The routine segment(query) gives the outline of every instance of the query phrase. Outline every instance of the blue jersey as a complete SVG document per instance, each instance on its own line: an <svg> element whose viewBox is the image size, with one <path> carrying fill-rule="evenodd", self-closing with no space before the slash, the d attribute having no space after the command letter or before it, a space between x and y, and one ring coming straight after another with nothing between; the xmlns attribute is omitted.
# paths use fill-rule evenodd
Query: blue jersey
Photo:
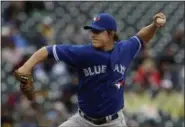
<svg viewBox="0 0 185 127"><path fill-rule="evenodd" d="M104 117L108 115L112 114L118 111L124 107L124 95L123 97L124 89L124 83L126 75L125 71L126 72L130 64L134 58L136 56L143 46L143 41L136 36L133 36L127 40L123 40L118 42L115 42L114 49L111 51L106 52L101 50L96 49L91 45L60 45L48 46L47 49L50 56L53 56L56 60L63 61L67 64L77 68L79 81L78 101L78 105L81 110L87 115L91 117L97 118Z"/></svg>

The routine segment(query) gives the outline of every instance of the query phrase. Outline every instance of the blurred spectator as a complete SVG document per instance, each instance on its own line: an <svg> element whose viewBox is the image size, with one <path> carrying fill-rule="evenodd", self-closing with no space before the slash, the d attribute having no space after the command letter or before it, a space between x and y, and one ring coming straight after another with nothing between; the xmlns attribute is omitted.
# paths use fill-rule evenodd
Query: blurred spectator
<svg viewBox="0 0 185 127"><path fill-rule="evenodd" d="M14 40L15 45L17 49L22 50L23 50L23 53L28 45L26 41L21 35L20 31L19 30L15 25L12 24L8 26L10 26L10 33L9 38L13 38L11 39Z"/></svg>
<svg viewBox="0 0 185 127"><path fill-rule="evenodd" d="M180 86L178 80L179 79L178 76L178 72L179 74L178 70L180 69L174 67L173 64L174 61L170 59L172 58L170 57L166 57L165 59L161 60L160 65L161 81L161 87L165 87L177 89L179 90Z"/></svg>
<svg viewBox="0 0 185 127"><path fill-rule="evenodd" d="M175 60L175 56L180 52L178 51L184 50L185 42L184 44L185 39L184 34L184 29L176 29L178 30L174 32L176 33L173 34L171 42L169 43L168 44L164 50L162 54L163 54L163 57L172 57L170 58ZM182 62L184 61L182 60L181 60ZM181 55L183 55L182 53ZM184 60L184 57L183 58Z"/></svg>
<svg viewBox="0 0 185 127"><path fill-rule="evenodd" d="M55 36L55 32L52 26L52 21L51 17L47 16L43 18L41 22L36 25L36 30L35 32L37 33L34 33L32 39L31 37L31 42L33 42L33 43L37 48L38 49L42 47L42 46L55 44L56 43L54 39L56 38L54 38Z"/></svg>
<svg viewBox="0 0 185 127"><path fill-rule="evenodd" d="M21 62L22 56L22 55L21 51L17 49L15 43L13 39L8 37L4 37L2 44L3 43L7 43L5 44L4 44L4 48L2 50L2 59L9 62L10 63L14 65L16 65L20 60Z"/></svg>
<svg viewBox="0 0 185 127"><path fill-rule="evenodd" d="M52 27L52 21L51 17L47 16L45 17L44 17L41 25L40 26L40 30L41 34L45 37L47 44L47 45L54 44L55 44L54 37L54 31Z"/></svg>
<svg viewBox="0 0 185 127"><path fill-rule="evenodd" d="M152 59L148 58L149 59L145 59L143 62L138 68L134 76L134 83L140 85L144 88L148 88L146 89L150 88L148 89L153 88L158 89L160 84L160 75L159 71L158 71L154 61Z"/></svg>

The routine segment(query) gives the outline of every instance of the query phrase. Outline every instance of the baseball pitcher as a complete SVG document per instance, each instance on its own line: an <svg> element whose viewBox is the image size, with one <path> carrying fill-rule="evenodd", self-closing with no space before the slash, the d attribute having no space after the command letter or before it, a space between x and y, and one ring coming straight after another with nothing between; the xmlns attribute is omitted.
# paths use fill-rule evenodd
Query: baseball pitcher
<svg viewBox="0 0 185 127"><path fill-rule="evenodd" d="M56 59L56 61L63 61L67 64L72 66L77 69L79 78L78 93L78 112L73 116L59 126L60 127L118 127L126 127L126 122L122 110L124 107L124 86L126 78L126 72L129 66L133 60L141 50L145 47L146 43L150 41L158 28L162 27L166 22L166 16L162 13L158 13L154 15L153 20L151 24L141 29L138 33L126 40L119 40L117 33L117 25L116 21L113 16L107 13L101 13L94 17L91 25L84 26L84 29L89 30L90 33L91 43L87 45L70 45L70 44L46 46L41 48L32 55L25 64L15 71L15 76L21 83L20 89L27 98L32 101L35 99L33 81L32 74L32 70L35 65L49 57L52 57Z"/></svg>

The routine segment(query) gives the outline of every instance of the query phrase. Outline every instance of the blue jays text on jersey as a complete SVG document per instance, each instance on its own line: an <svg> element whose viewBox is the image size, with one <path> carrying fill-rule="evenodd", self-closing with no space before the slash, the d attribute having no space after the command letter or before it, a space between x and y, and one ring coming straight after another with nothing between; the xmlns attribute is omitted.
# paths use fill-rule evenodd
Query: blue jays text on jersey
<svg viewBox="0 0 185 127"><path fill-rule="evenodd" d="M106 73L107 71L107 65L98 65L96 66L85 68L83 70L85 76L90 76ZM117 71L117 72L122 74L123 75L126 69L123 65L119 64L121 65L117 64L116 64L113 70L113 71Z"/></svg>
<svg viewBox="0 0 185 127"><path fill-rule="evenodd" d="M67 64L72 66L76 68L78 72L79 83L78 88L78 105L80 109L90 117L99 118L112 114L120 110L124 105L124 88L123 84L125 80L126 75L125 73L133 59L139 52L143 48L143 43L141 39L137 36L133 36L127 40L123 40L115 43L114 47L112 51L107 51L107 52L100 50L96 49L91 45L61 45L47 46L48 53L50 57L54 57L58 61L60 60L65 62Z"/></svg>

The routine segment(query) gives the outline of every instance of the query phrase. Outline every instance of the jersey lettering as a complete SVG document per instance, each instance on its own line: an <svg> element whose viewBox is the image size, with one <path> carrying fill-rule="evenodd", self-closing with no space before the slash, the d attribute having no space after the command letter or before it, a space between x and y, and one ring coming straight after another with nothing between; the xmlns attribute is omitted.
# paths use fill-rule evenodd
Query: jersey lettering
<svg viewBox="0 0 185 127"><path fill-rule="evenodd" d="M90 67L83 69L84 75L87 76L91 76L100 74L105 73L106 73L107 66L105 65L97 65L99 66Z"/></svg>
<svg viewBox="0 0 185 127"><path fill-rule="evenodd" d="M86 76L90 76L106 73L107 71L107 66L105 65L100 65L96 66L90 67L83 69L83 71L85 76L88 77ZM113 71L116 72L117 72L123 75L126 69L123 65L119 64L121 65L117 64L116 64Z"/></svg>
<svg viewBox="0 0 185 127"><path fill-rule="evenodd" d="M116 64L114 68L114 72L115 71L122 74L123 75L126 69L123 65L119 64L121 65Z"/></svg>

